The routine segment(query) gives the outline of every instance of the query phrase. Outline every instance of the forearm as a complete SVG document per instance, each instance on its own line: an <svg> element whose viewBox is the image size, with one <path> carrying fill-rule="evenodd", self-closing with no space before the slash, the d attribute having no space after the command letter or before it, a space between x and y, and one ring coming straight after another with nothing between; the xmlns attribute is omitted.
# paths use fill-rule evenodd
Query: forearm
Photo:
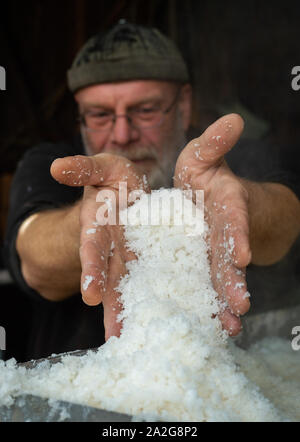
<svg viewBox="0 0 300 442"><path fill-rule="evenodd" d="M270 265L278 261L285 256L300 233L300 202L296 195L286 186L276 183L258 183L242 180L243 184L247 190L249 198L248 204L249 208L250 244L252 255L252 263L258 265Z"/></svg>
<svg viewBox="0 0 300 442"><path fill-rule="evenodd" d="M79 253L79 245L80 227L79 222L80 202L66 208L60 209L47 210L33 215L23 222L18 233L16 245L21 262L22 273L27 284L38 292L47 299L57 301L64 299L79 291L80 291L80 283L81 267Z"/></svg>

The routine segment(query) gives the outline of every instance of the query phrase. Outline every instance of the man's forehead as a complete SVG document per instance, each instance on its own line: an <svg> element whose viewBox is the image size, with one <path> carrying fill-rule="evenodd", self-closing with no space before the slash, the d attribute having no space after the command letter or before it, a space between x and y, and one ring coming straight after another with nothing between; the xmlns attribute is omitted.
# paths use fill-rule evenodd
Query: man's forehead
<svg viewBox="0 0 300 442"><path fill-rule="evenodd" d="M174 82L168 81L142 80L135 80L131 81L108 83L93 85L79 90L75 95L75 99L79 104L88 105L99 105L102 103L108 102L112 104L121 100L125 103L130 102L142 103L152 100L160 100L162 101L172 95L179 85Z"/></svg>

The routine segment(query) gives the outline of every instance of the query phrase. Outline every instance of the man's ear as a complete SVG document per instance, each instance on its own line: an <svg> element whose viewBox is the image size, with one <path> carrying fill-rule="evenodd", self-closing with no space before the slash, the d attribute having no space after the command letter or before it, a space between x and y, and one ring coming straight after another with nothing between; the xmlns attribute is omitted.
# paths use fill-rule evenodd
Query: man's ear
<svg viewBox="0 0 300 442"><path fill-rule="evenodd" d="M192 88L190 84L186 84L182 86L181 92L179 100L179 107L182 117L183 129L186 131L189 127L191 122L192 106Z"/></svg>

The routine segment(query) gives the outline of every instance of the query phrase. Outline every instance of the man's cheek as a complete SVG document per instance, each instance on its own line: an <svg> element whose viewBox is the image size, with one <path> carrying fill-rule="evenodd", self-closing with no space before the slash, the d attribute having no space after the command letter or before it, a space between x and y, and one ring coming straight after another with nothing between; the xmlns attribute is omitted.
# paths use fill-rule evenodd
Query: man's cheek
<svg viewBox="0 0 300 442"><path fill-rule="evenodd" d="M96 134L88 134L87 137L87 147L90 152L91 153L88 154L93 155L100 153L104 151L108 151L110 150L105 148L106 140L102 139L104 138L99 139L99 136L96 136Z"/></svg>
<svg viewBox="0 0 300 442"><path fill-rule="evenodd" d="M148 130L149 131L143 131L140 141L141 145L150 146L157 152L162 151L163 141L162 133L160 132Z"/></svg>

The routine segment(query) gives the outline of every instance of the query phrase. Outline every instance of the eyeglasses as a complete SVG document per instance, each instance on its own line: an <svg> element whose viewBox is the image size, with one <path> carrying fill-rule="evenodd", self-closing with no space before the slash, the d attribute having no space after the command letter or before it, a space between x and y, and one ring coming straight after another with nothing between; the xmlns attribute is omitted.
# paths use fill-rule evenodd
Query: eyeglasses
<svg viewBox="0 0 300 442"><path fill-rule="evenodd" d="M118 117L119 118L126 118L128 122L133 128L140 129L150 129L161 126L165 118L165 115L169 113L176 103L179 97L180 90L179 88L172 103L167 109L163 110L158 106L147 106L134 108L130 110L125 114L116 115L112 112L106 111L88 111L79 115L79 121L88 131L110 131L113 127Z"/></svg>

